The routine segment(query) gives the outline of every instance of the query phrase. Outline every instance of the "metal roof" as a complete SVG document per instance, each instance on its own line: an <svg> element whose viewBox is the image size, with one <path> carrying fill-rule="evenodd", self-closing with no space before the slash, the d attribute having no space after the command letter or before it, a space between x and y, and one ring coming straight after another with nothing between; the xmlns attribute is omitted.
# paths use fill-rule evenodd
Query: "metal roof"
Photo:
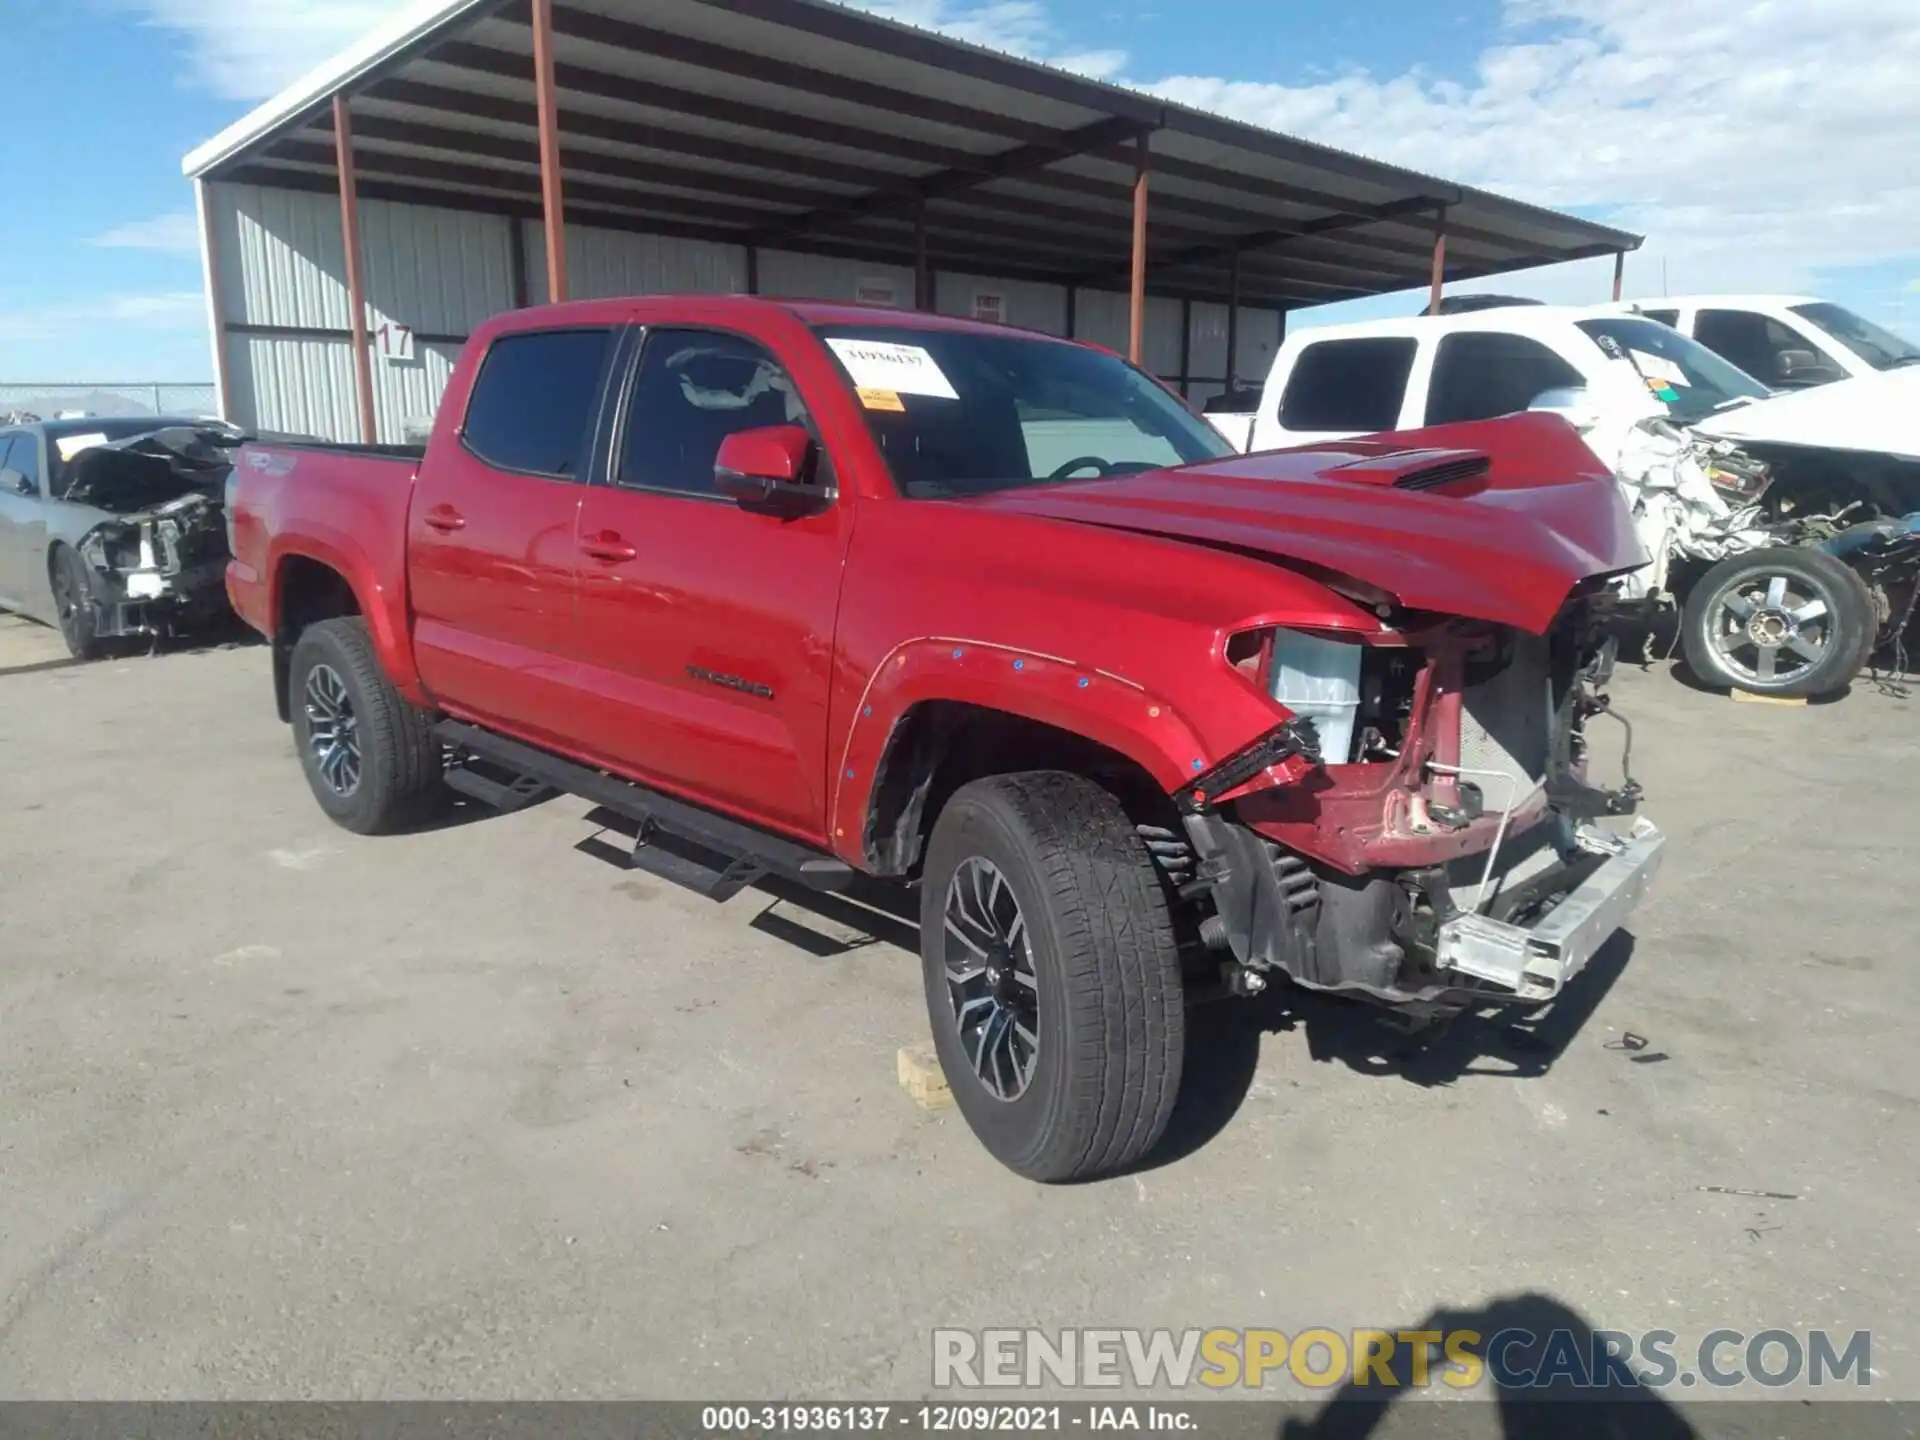
<svg viewBox="0 0 1920 1440"><path fill-rule="evenodd" d="M1107 288L1126 287L1137 136L1151 133L1150 292L1223 299L1237 254L1242 302L1294 308L1427 284L1436 216L1445 207L1447 281L1638 248L1640 237L1013 57L822 0L559 0L553 18L567 219L577 223L912 264L921 209L934 267ZM539 159L529 0L436 0L401 15L186 157L187 175L295 188L334 188L331 97L350 95L360 192L371 197L528 215L540 213Z"/></svg>

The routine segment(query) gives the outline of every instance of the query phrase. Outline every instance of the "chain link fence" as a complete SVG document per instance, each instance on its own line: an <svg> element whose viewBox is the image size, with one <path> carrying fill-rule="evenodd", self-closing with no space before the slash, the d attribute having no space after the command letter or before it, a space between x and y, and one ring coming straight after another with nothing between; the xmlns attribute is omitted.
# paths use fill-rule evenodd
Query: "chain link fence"
<svg viewBox="0 0 1920 1440"><path fill-rule="evenodd" d="M135 383L22 383L0 384L0 421L12 416L52 419L64 414L108 417L154 415L216 417L219 405L216 387L210 383L139 382Z"/></svg>

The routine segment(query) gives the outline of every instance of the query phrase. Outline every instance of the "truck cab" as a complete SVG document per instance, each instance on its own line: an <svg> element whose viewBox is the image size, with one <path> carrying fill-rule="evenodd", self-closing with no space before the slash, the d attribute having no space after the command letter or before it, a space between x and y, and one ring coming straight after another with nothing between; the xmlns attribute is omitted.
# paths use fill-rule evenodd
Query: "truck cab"
<svg viewBox="0 0 1920 1440"><path fill-rule="evenodd" d="M1707 295L1640 300L1616 307L1623 313L1635 313L1674 327L1776 390L1799 390L1920 363L1920 347L1832 301L1797 295Z"/></svg>

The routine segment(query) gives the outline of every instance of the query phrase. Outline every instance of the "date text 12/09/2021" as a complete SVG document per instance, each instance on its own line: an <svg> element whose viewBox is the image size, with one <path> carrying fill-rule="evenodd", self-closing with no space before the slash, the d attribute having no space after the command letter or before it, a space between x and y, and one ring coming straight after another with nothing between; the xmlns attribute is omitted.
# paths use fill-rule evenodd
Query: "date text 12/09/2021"
<svg viewBox="0 0 1920 1440"><path fill-rule="evenodd" d="M1093 1405L883 1404L736 1404L703 1407L700 1429L714 1435L817 1432L906 1432L912 1434L976 1433L1057 1433L1071 1430L1193 1432L1200 1428L1190 1407L1132 1404Z"/></svg>

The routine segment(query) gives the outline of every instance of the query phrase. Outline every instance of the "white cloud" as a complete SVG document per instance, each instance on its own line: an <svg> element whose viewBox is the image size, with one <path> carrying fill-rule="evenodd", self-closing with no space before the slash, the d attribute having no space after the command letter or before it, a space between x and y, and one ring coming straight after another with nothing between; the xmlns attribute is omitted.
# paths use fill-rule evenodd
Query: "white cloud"
<svg viewBox="0 0 1920 1440"><path fill-rule="evenodd" d="M266 99L408 6L405 0L108 0L149 24L180 33L186 42L187 55L202 84L224 98L248 101Z"/></svg>
<svg viewBox="0 0 1920 1440"><path fill-rule="evenodd" d="M70 340L80 333L114 327L131 327L146 330L183 330L205 326L205 299L199 290L144 293L115 293L35 307L0 306L0 341L9 343L54 340Z"/></svg>
<svg viewBox="0 0 1920 1440"><path fill-rule="evenodd" d="M1303 87L1195 75L1161 79L1150 88L1174 99L1545 205L1577 208L1650 237L1642 257L1629 261L1630 290L1656 291L1662 258L1675 289L1800 289L1814 284L1813 271L1899 259L1920 250L1920 167L1913 163L1913 136L1920 131L1920 29L1911 0L1849 0L1843 18L1828 0L1779 0L1743 7L1717 0L1507 0L1502 35L1480 56L1473 79L1454 83L1418 71L1385 77L1359 72Z"/></svg>
<svg viewBox="0 0 1920 1440"><path fill-rule="evenodd" d="M197 256L201 250L197 221L193 212L174 212L117 226L87 240L86 244L98 248L146 250L185 256Z"/></svg>
<svg viewBox="0 0 1920 1440"><path fill-rule="evenodd" d="M993 0L977 4L958 3L954 0L850 0L854 4L873 13L1021 57L1041 61L1094 78L1111 78L1123 68L1128 56L1120 49L1069 49L1044 5L1031 0Z"/></svg>

